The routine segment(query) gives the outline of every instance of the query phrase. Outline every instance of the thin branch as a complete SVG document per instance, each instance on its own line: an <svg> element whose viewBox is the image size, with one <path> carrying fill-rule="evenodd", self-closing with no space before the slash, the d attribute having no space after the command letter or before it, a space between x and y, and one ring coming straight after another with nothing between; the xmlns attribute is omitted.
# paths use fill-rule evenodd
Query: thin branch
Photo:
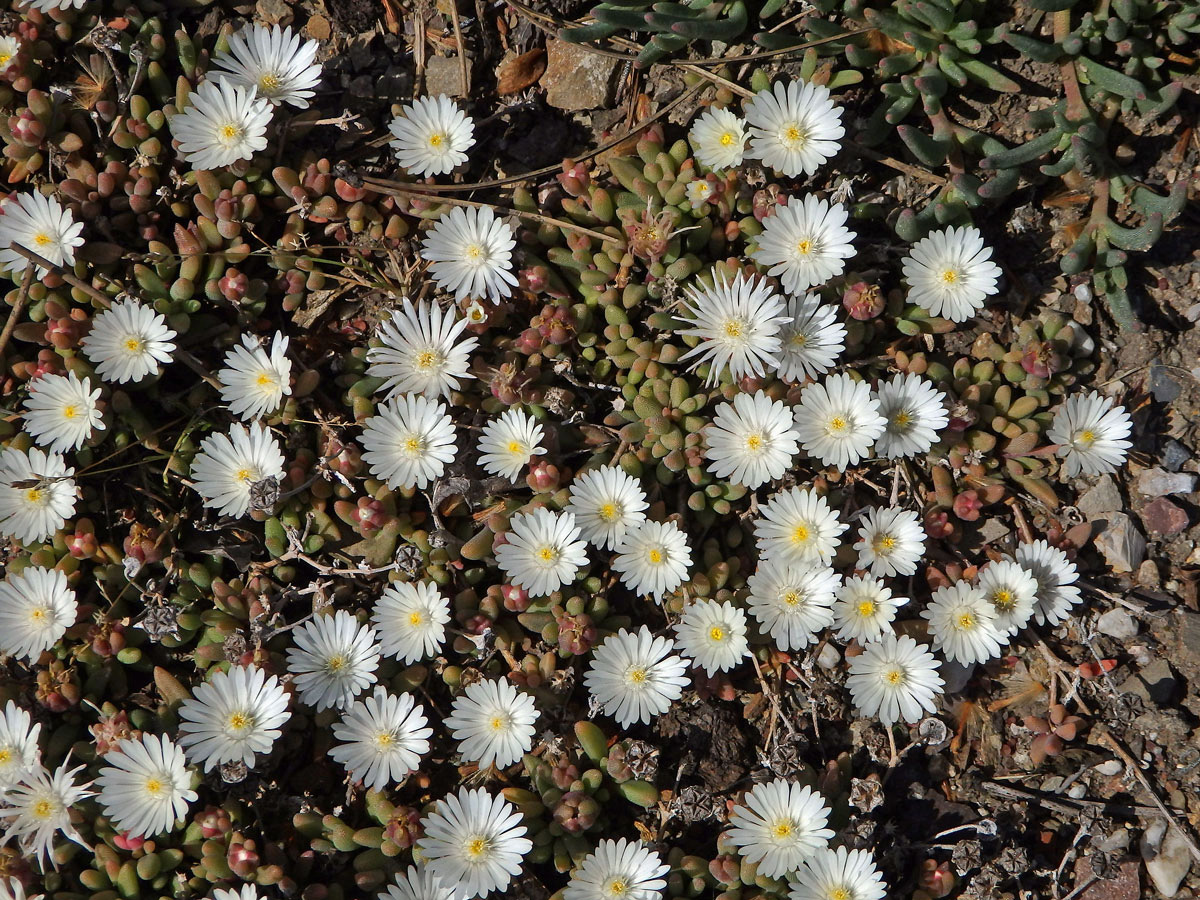
<svg viewBox="0 0 1200 900"><path fill-rule="evenodd" d="M18 244L12 243L11 249L28 260L35 263L48 271L53 271L69 284L83 291L95 299L106 309L111 308L112 299L88 283L80 279L69 270L59 266L42 256Z"/></svg>
<svg viewBox="0 0 1200 900"><path fill-rule="evenodd" d="M35 266L27 265L18 295L14 303L9 316L0 335L0 354L2 354L9 341L22 314L28 299L28 294L35 272Z"/></svg>

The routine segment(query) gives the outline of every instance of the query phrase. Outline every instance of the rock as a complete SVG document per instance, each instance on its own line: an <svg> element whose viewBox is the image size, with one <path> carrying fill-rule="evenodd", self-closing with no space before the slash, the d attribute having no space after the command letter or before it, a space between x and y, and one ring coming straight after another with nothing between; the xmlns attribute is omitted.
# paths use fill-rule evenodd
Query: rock
<svg viewBox="0 0 1200 900"><path fill-rule="evenodd" d="M1120 511L1125 505L1115 481L1111 476L1106 475L1100 478L1095 485L1083 494L1077 505L1081 513L1089 519L1101 518L1108 513Z"/></svg>
<svg viewBox="0 0 1200 900"><path fill-rule="evenodd" d="M1097 626L1100 632L1117 640L1125 640L1135 637L1138 632L1138 626L1134 619L1124 609L1116 608L1102 615L1097 622Z"/></svg>
<svg viewBox="0 0 1200 900"><path fill-rule="evenodd" d="M1179 472L1183 465L1193 457L1190 449L1179 441L1173 438L1169 438L1164 442L1162 450L1162 465L1170 472Z"/></svg>
<svg viewBox="0 0 1200 900"><path fill-rule="evenodd" d="M1150 533L1170 536L1179 533L1188 527L1189 519L1186 511L1165 497L1159 497L1142 508L1141 513L1142 522Z"/></svg>
<svg viewBox="0 0 1200 900"><path fill-rule="evenodd" d="M979 529L979 535L983 543L992 543L1004 537L1010 533L1010 529L998 518L988 518Z"/></svg>
<svg viewBox="0 0 1200 900"><path fill-rule="evenodd" d="M1151 588L1157 588L1160 584L1160 575L1157 564L1152 560L1147 559L1138 568L1135 581L1141 586Z"/></svg>
<svg viewBox="0 0 1200 900"><path fill-rule="evenodd" d="M1132 573L1141 563L1144 558L1146 549L1146 541L1130 517L1122 513L1109 513L1107 527L1095 538L1095 545L1115 573Z"/></svg>
<svg viewBox="0 0 1200 900"><path fill-rule="evenodd" d="M593 53L581 47L558 40L547 40L547 67L541 81L547 92L547 101L550 106L567 111L584 110L608 106L618 65L616 60Z"/></svg>
<svg viewBox="0 0 1200 900"><path fill-rule="evenodd" d="M1140 867L1136 859L1125 861L1114 868L1109 877L1094 880L1096 873L1090 858L1081 855L1074 861L1075 884L1082 885L1091 882L1078 896L1078 900L1139 900L1141 893Z"/></svg>
<svg viewBox="0 0 1200 900"><path fill-rule="evenodd" d="M1094 771L1103 776L1113 776L1121 773L1124 767L1120 760L1107 760L1093 767Z"/></svg>
<svg viewBox="0 0 1200 900"><path fill-rule="evenodd" d="M964 688L975 670L974 664L968 666L955 662L942 662L938 672L945 682L944 691L948 694L955 694Z"/></svg>
<svg viewBox="0 0 1200 900"><path fill-rule="evenodd" d="M309 18L303 29L305 36L320 41L325 41L329 39L332 32L331 25L328 19L319 15L314 15Z"/></svg>
<svg viewBox="0 0 1200 900"><path fill-rule="evenodd" d="M1176 828L1168 828L1156 853L1152 858L1144 860L1147 873L1162 898L1175 897L1190 868L1192 859L1186 838ZM1151 830L1158 831L1153 825L1147 832L1146 837L1143 841L1143 856L1148 855L1154 851L1150 846Z"/></svg>
<svg viewBox="0 0 1200 900"><path fill-rule="evenodd" d="M520 55L509 53L502 59L497 69L497 92L502 96L518 92L537 82L546 69L545 52L540 48L536 48Z"/></svg>
<svg viewBox="0 0 1200 900"><path fill-rule="evenodd" d="M291 21L294 12L283 0L257 0L256 9L258 18L263 20L266 25L285 24Z"/></svg>
<svg viewBox="0 0 1200 900"><path fill-rule="evenodd" d="M1168 662L1164 659L1159 658L1143 669L1127 678L1120 686L1121 691L1135 694L1148 702L1163 706L1170 702L1176 687L1176 677Z"/></svg>
<svg viewBox="0 0 1200 900"><path fill-rule="evenodd" d="M1184 652L1194 658L1194 661L1200 662L1200 614L1188 612L1179 611L1179 627L1180 641Z"/></svg>
<svg viewBox="0 0 1200 900"><path fill-rule="evenodd" d="M1196 489L1197 476L1191 473L1177 472L1169 472L1159 468L1152 468L1143 471L1138 479L1137 485L1139 492L1148 497L1159 497L1179 493L1190 493Z"/></svg>
<svg viewBox="0 0 1200 900"><path fill-rule="evenodd" d="M457 57L448 57L432 56L427 59L425 75L425 93L431 96L442 94L452 97L457 96L465 96L466 92L462 77L462 67Z"/></svg>
<svg viewBox="0 0 1200 900"><path fill-rule="evenodd" d="M840 662L840 655L836 648L831 644L827 642L819 653L816 661L819 666L827 671L831 671L837 667Z"/></svg>
<svg viewBox="0 0 1200 900"><path fill-rule="evenodd" d="M1178 398L1182 390L1180 384L1173 379L1167 369L1156 361L1150 365L1148 376L1148 386L1155 399L1163 403L1170 403Z"/></svg>

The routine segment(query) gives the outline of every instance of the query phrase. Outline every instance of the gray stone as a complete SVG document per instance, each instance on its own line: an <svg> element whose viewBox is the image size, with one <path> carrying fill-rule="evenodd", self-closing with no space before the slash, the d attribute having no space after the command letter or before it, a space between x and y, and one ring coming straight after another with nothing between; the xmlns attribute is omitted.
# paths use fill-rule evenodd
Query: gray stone
<svg viewBox="0 0 1200 900"><path fill-rule="evenodd" d="M1123 693L1132 693L1149 702L1162 706L1169 704L1176 689L1176 677L1168 662L1164 659L1159 658L1135 674L1131 675L1121 684L1120 689Z"/></svg>
<svg viewBox="0 0 1200 900"><path fill-rule="evenodd" d="M467 93L462 82L462 67L457 57L449 57L431 56L426 60L425 83L425 93L430 96L444 94L451 97L463 96Z"/></svg>
<svg viewBox="0 0 1200 900"><path fill-rule="evenodd" d="M1111 476L1105 475L1099 479L1095 485L1083 494L1077 505L1081 513L1089 519L1102 517L1108 513L1120 511L1125 505L1115 481Z"/></svg>
<svg viewBox="0 0 1200 900"><path fill-rule="evenodd" d="M1178 398L1182 390L1180 384L1173 379L1167 369L1156 361L1149 366L1148 386L1155 399L1163 403L1170 403Z"/></svg>
<svg viewBox="0 0 1200 900"><path fill-rule="evenodd" d="M1184 464L1193 457L1190 449L1179 441L1173 438L1169 438L1164 442L1162 450L1162 465L1170 472L1179 472Z"/></svg>
<svg viewBox="0 0 1200 900"><path fill-rule="evenodd" d="M1160 896L1164 898L1172 898L1176 896L1191 866L1192 860L1187 840L1176 828L1168 828L1154 857L1145 860L1146 871ZM1147 855L1147 848L1143 847L1143 854Z"/></svg>
<svg viewBox="0 0 1200 900"><path fill-rule="evenodd" d="M942 662L938 672L945 682L944 693L951 695L956 694L966 686L975 669L975 665L964 665L959 662Z"/></svg>
<svg viewBox="0 0 1200 900"><path fill-rule="evenodd" d="M1145 557L1146 541L1130 517L1122 513L1113 512L1107 515L1107 525L1095 540L1095 545L1114 573L1129 573L1135 571Z"/></svg>
<svg viewBox="0 0 1200 900"><path fill-rule="evenodd" d="M1157 564L1153 560L1147 559L1138 568L1135 581L1141 586L1151 588L1158 588L1160 584L1160 575Z"/></svg>
<svg viewBox="0 0 1200 900"><path fill-rule="evenodd" d="M1200 614L1180 611L1179 616L1179 627L1180 639L1183 650L1191 656L1200 659Z"/></svg>
<svg viewBox="0 0 1200 900"><path fill-rule="evenodd" d="M1148 497L1158 497L1180 493L1190 493L1196 489L1197 476L1191 473L1177 472L1169 472L1159 468L1151 468L1142 472L1138 479L1137 485L1139 492Z"/></svg>
<svg viewBox="0 0 1200 900"><path fill-rule="evenodd" d="M1137 635L1138 631L1137 623L1124 609L1116 608L1105 613L1098 619L1097 626L1100 632L1116 640L1127 640Z"/></svg>
<svg viewBox="0 0 1200 900"><path fill-rule="evenodd" d="M540 82L547 92L547 102L553 107L567 111L587 110L607 106L612 95L618 61L592 52L576 45L552 39L547 41L547 69Z"/></svg>
<svg viewBox="0 0 1200 900"><path fill-rule="evenodd" d="M258 17L269 25L278 24L291 21L293 13L290 7L281 0L258 0L256 7Z"/></svg>
<svg viewBox="0 0 1200 900"><path fill-rule="evenodd" d="M1002 538L1011 533L1011 530L998 518L988 518L979 529L979 535L983 543L992 543Z"/></svg>
<svg viewBox="0 0 1200 900"><path fill-rule="evenodd" d="M826 643L819 654L816 661L819 666L827 671L831 671L837 667L840 662L840 655L837 649L831 643Z"/></svg>

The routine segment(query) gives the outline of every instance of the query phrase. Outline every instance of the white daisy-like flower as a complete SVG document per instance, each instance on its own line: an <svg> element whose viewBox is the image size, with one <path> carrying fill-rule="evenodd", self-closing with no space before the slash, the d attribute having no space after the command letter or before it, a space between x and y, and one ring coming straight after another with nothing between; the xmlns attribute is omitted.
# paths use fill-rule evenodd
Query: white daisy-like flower
<svg viewBox="0 0 1200 900"><path fill-rule="evenodd" d="M75 470L67 466L64 457L56 453L47 453L35 447L23 452L14 446L0 450L0 533L26 543L41 541L57 532L74 513L76 502L76 486L72 476Z"/></svg>
<svg viewBox="0 0 1200 900"><path fill-rule="evenodd" d="M699 337L701 342L682 356L681 361L697 357L691 368L695 368L707 362L710 366L705 385L715 384L727 367L734 381L749 376L762 376L779 365L780 329L787 320L783 300L765 281L739 272L731 282L721 273L717 273L712 287L699 282L686 288L682 306L688 317L681 319L682 324L691 326L679 329L678 334Z"/></svg>
<svg viewBox="0 0 1200 900"><path fill-rule="evenodd" d="M256 886L252 884L243 884L240 889L226 889L218 888L213 891L213 900L264 900L258 891Z"/></svg>
<svg viewBox="0 0 1200 900"><path fill-rule="evenodd" d="M189 106L169 120L171 132L178 142L181 157L195 169L217 169L251 157L267 147L266 129L273 115L273 107L268 99L258 96L256 87L239 86L226 78L202 81L188 97Z"/></svg>
<svg viewBox="0 0 1200 900"><path fill-rule="evenodd" d="M1123 463L1132 444L1128 439L1132 429L1132 422L1124 406L1113 406L1113 400L1093 391L1073 395L1057 410L1047 433L1048 440L1059 445L1057 455L1062 458L1067 477L1074 477L1080 474L1101 475L1110 473Z"/></svg>
<svg viewBox="0 0 1200 900"><path fill-rule="evenodd" d="M386 482L389 488L425 488L444 473L446 464L454 460L456 435L452 420L444 403L416 395L405 394L380 405L376 414L363 422L363 434L359 441L365 450L362 457L374 477Z"/></svg>
<svg viewBox="0 0 1200 900"><path fill-rule="evenodd" d="M789 885L788 900L885 900L887 888L870 852L863 850L847 850L844 846L833 850L826 848L816 853L804 862Z"/></svg>
<svg viewBox="0 0 1200 900"><path fill-rule="evenodd" d="M681 655L692 660L694 666L704 669L708 676L731 669L749 654L745 613L728 601L722 602L709 599L700 599L686 606L675 628L676 639Z"/></svg>
<svg viewBox="0 0 1200 900"><path fill-rule="evenodd" d="M50 570L37 566L31 566L18 573L10 573L0 585L0 653L34 661L45 651L53 647L76 620L78 608L74 591L68 587L65 574L59 569Z"/></svg>
<svg viewBox="0 0 1200 900"><path fill-rule="evenodd" d="M1075 584L1079 577L1077 567L1062 550L1052 547L1044 540L1038 540L1031 543L1021 543L1015 553L1015 561L1033 576L1037 583L1037 590L1032 618L1039 624L1057 625L1066 619L1071 608L1081 601L1081 591Z"/></svg>
<svg viewBox="0 0 1200 900"><path fill-rule="evenodd" d="M470 321L456 316L453 308L445 310L430 300L420 300L415 307L408 298L404 298L402 307L393 311L389 319L381 324L378 335L381 345L367 350L368 376L387 379L378 389L390 398L402 393L420 394L430 399L447 398L460 387L460 380L474 378L468 371L471 352L478 346L478 338L473 336L459 340Z"/></svg>
<svg viewBox="0 0 1200 900"><path fill-rule="evenodd" d="M13 63L14 59L19 53L21 49L21 42L15 35L5 35L0 38L0 72L6 69ZM0 887L4 884L0 879Z"/></svg>
<svg viewBox="0 0 1200 900"><path fill-rule="evenodd" d="M699 177L687 183L686 190L686 198L693 211L697 211L715 195L714 185L709 182L707 178Z"/></svg>
<svg viewBox="0 0 1200 900"><path fill-rule="evenodd" d="M106 428L96 402L102 392L101 388L92 389L90 378L80 379L73 371L66 376L48 373L33 379L28 386L29 393L23 412L26 430L38 444L53 452L62 453L69 449L78 449L88 440L94 430L102 431Z"/></svg>
<svg viewBox="0 0 1200 900"><path fill-rule="evenodd" d="M986 298L996 293L1001 270L991 259L991 249L985 245L981 233L972 226L948 228L933 232L915 244L903 264L903 274L909 286L908 299L931 315L942 317L954 322L963 322L983 309Z"/></svg>
<svg viewBox="0 0 1200 900"><path fill-rule="evenodd" d="M531 750L538 714L533 697L504 680L483 680L470 685L453 702L451 714L444 719L444 725L459 744L458 750L464 760L477 763L480 767L495 766L500 769L510 765Z"/></svg>
<svg viewBox="0 0 1200 900"><path fill-rule="evenodd" d="M6 878L0 876L0 900L44 900L44 894L27 895L24 886L16 876L10 876ZM0 52L0 59L3 59L3 52ZM1 42L6 39L0 39Z"/></svg>
<svg viewBox="0 0 1200 900"><path fill-rule="evenodd" d="M963 581L934 590L931 601L920 615L928 621L934 649L940 650L948 661L969 665L985 662L1001 655L1004 633L997 625L995 612L984 596L983 591Z"/></svg>
<svg viewBox="0 0 1200 900"><path fill-rule="evenodd" d="M242 334L242 346L235 346L225 355L223 368L216 373L220 382L222 400L228 404L231 413L246 422L277 411L285 395L291 395L290 377L291 363L286 354L290 340L278 330L268 351L254 335Z"/></svg>
<svg viewBox="0 0 1200 900"><path fill-rule="evenodd" d="M34 772L40 763L40 751L37 743L42 724L32 724L30 713L9 700L0 716L0 796L26 776Z"/></svg>
<svg viewBox="0 0 1200 900"><path fill-rule="evenodd" d="M394 883L378 896L390 900L459 900L459 894L454 885L445 883L431 872L422 862L417 865L409 867L406 873L396 872Z"/></svg>
<svg viewBox="0 0 1200 900"><path fill-rule="evenodd" d="M249 768L254 766L256 753L269 753L281 734L280 728L289 719L288 696L278 678L253 665L232 667L227 671L217 671L210 680L197 686L192 697L183 701L179 708L179 742L189 758L209 771L221 764L239 761Z"/></svg>
<svg viewBox="0 0 1200 900"><path fill-rule="evenodd" d="M259 96L276 105L286 103L299 108L307 108L322 74L321 65L314 60L320 46L317 40L304 40L289 27L281 28L278 24L271 28L251 23L228 37L229 51L219 51L212 62L212 76L231 82L236 86L256 88Z"/></svg>
<svg viewBox="0 0 1200 900"><path fill-rule="evenodd" d="M660 603L665 594L678 588L686 578L692 559L686 536L673 521L663 522L644 521L629 529L615 548L616 556L612 563L612 569L621 575L622 584L640 596L648 596Z"/></svg>
<svg viewBox="0 0 1200 900"><path fill-rule="evenodd" d="M11 247L16 244L39 255L57 266L72 267L75 261L75 249L85 242L82 236L83 224L75 222L72 213L53 198L36 191L10 194L0 204L0 267L13 275L22 275L30 262ZM41 266L37 266L37 277L41 278L49 273Z"/></svg>
<svg viewBox="0 0 1200 900"><path fill-rule="evenodd" d="M813 292L789 298L786 311L791 320L781 330L778 374L783 380L795 382L817 377L830 371L840 354L845 349L846 327L838 320L835 307L821 303L818 295Z"/></svg>
<svg viewBox="0 0 1200 900"><path fill-rule="evenodd" d="M478 444L481 455L479 461L487 473L508 479L514 484L518 481L521 472L533 455L542 455L547 452L540 442L544 435L543 428L534 418L518 408L511 408L484 426Z"/></svg>
<svg viewBox="0 0 1200 900"><path fill-rule="evenodd" d="M574 581L579 568L587 562L587 544L580 537L580 530L570 512L556 513L539 506L531 512L518 512L510 521L505 543L495 548L496 564L514 585L526 589L532 597L545 596Z"/></svg>
<svg viewBox="0 0 1200 900"><path fill-rule="evenodd" d="M446 174L469 159L466 151L475 144L473 121L446 95L440 94L435 97L423 97L405 105L400 115L389 124L389 130L394 138L391 142L399 163L412 174L421 176Z"/></svg>
<svg viewBox="0 0 1200 900"><path fill-rule="evenodd" d="M844 206L827 202L809 194L800 202L793 201L764 220L764 229L757 239L757 248L751 255L758 265L768 267L768 274L779 278L785 290L792 295L800 295L844 272L845 260L855 255L852 243L855 234L845 226L849 216Z"/></svg>
<svg viewBox="0 0 1200 900"><path fill-rule="evenodd" d="M53 10L57 10L78 9L84 6L87 0L28 0L28 6L43 12L49 12Z"/></svg>
<svg viewBox="0 0 1200 900"><path fill-rule="evenodd" d="M760 390L753 394L737 393L731 403L722 403L717 407L712 423L705 429L706 457L710 462L709 471L718 478L727 478L752 490L771 480L781 478L787 470L799 449L793 414L782 401L774 401L764 392Z"/></svg>
<svg viewBox="0 0 1200 900"><path fill-rule="evenodd" d="M863 517L858 531L859 539L852 547L859 552L858 568L870 570L871 574L878 576L913 575L923 554L926 535L915 512L898 508L871 507Z"/></svg>
<svg viewBox="0 0 1200 900"><path fill-rule="evenodd" d="M429 752L432 731L422 706L416 704L411 694L391 695L383 686L376 686L373 694L353 703L339 722L332 726L334 737L342 743L329 751L330 757L344 766L351 775L371 790L382 791L388 784L399 782L419 767L422 756Z"/></svg>
<svg viewBox="0 0 1200 900"><path fill-rule="evenodd" d="M827 846L834 833L827 825L830 812L820 794L805 786L779 779L755 785L731 811L729 820L732 827L725 835L745 860L757 864L757 872L770 877L780 877L799 868L802 863Z"/></svg>
<svg viewBox="0 0 1200 900"><path fill-rule="evenodd" d="M605 639L594 651L591 664L584 678L591 699L624 728L637 721L649 724L653 717L665 713L682 694L683 687L688 684L687 661L672 652L675 643L666 637L654 637L646 626L642 625L636 633L623 629Z"/></svg>
<svg viewBox="0 0 1200 900"><path fill-rule="evenodd" d="M451 794L438 802L433 812L420 821L423 837L416 843L416 849L430 871L444 884L455 885L463 898L485 897L493 891L505 889L521 871L523 858L532 848L532 842L527 838L522 813L502 797L489 795L485 790L460 788L456 794Z"/></svg>
<svg viewBox="0 0 1200 900"><path fill-rule="evenodd" d="M928 452L939 439L939 432L948 426L945 394L933 387L929 381L916 374L909 373L905 375L898 374L889 382L880 382L874 396L879 404L879 412L886 421L885 429L876 442L876 453L887 458L911 457Z"/></svg>
<svg viewBox="0 0 1200 900"><path fill-rule="evenodd" d="M788 177L814 173L817 168L838 152L840 139L846 134L840 121L841 109L832 101L828 87L799 81L776 82L773 89L758 92L744 107L751 138L748 155Z"/></svg>
<svg viewBox="0 0 1200 900"><path fill-rule="evenodd" d="M319 615L294 630L294 645L287 653L287 666L302 701L320 711L331 707L344 709L352 703L358 694L377 680L376 673L380 656L378 637L373 628L360 625L348 611L340 610L330 615Z"/></svg>
<svg viewBox="0 0 1200 900"><path fill-rule="evenodd" d="M573 873L567 886L563 891L563 900L660 900L666 885L665 876L671 868L662 861L661 856L641 843L621 838L617 840L607 839L601 840L594 851L588 854Z"/></svg>
<svg viewBox="0 0 1200 900"><path fill-rule="evenodd" d="M115 303L108 309L93 318L90 332L79 341L87 357L95 365L97 375L106 381L116 383L137 382L160 371L160 364L169 363L176 348L174 341L178 334L167 326L164 316L132 299L126 299Z"/></svg>
<svg viewBox="0 0 1200 900"><path fill-rule="evenodd" d="M863 716L876 716L886 727L900 721L912 724L918 721L924 713L935 713L935 698L942 693L944 681L937 673L940 664L925 645L919 644L910 636L885 633L881 640L867 644L863 652L850 660L847 682L855 708Z"/></svg>
<svg viewBox="0 0 1200 900"><path fill-rule="evenodd" d="M437 654L445 638L446 624L451 618L449 601L439 593L437 585L431 582L401 583L389 584L376 603L372 619L381 639L381 653L398 659L408 665Z"/></svg>
<svg viewBox="0 0 1200 900"><path fill-rule="evenodd" d="M576 476L571 486L566 510L574 515L583 537L599 549L614 549L628 531L644 521L648 502L639 481L618 466L613 465L588 471Z"/></svg>
<svg viewBox="0 0 1200 900"><path fill-rule="evenodd" d="M191 774L187 767L184 751L166 737L143 733L141 740L121 740L117 749L103 756L107 765L100 770L96 783L100 789L98 800L116 828L134 837L148 837L173 830L176 823L186 815L189 804L197 799L197 793L190 788Z"/></svg>
<svg viewBox="0 0 1200 900"><path fill-rule="evenodd" d="M849 527L839 521L837 513L831 509L826 498L804 488L794 487L787 491L776 494L760 509L760 518L754 523L758 551L761 558L775 560L782 564L829 566L839 545L839 536Z"/></svg>
<svg viewBox="0 0 1200 900"><path fill-rule="evenodd" d="M823 464L835 466L841 471L867 457L875 441L884 431L886 420L879 414L879 404L864 382L854 381L849 375L835 374L827 377L824 382L809 384L802 392L800 402L794 412L803 449Z"/></svg>
<svg viewBox="0 0 1200 900"><path fill-rule="evenodd" d="M841 579L833 569L802 564L789 564L776 559L764 559L759 564L757 571L748 578L749 595L747 600L750 612L782 650L799 650L814 641L818 632L834 623L832 607Z"/></svg>
<svg viewBox="0 0 1200 900"><path fill-rule="evenodd" d="M833 605L833 625L837 628L836 637L841 640L848 641L854 640L863 645L880 639L890 632L898 608L910 602L906 597L893 597L892 592L881 579L869 576L855 576L847 578L838 590Z"/></svg>
<svg viewBox="0 0 1200 900"><path fill-rule="evenodd" d="M688 137L696 158L700 163L714 170L720 170L740 166L743 160L746 136L745 131L745 121L726 108L710 108L695 120Z"/></svg>
<svg viewBox="0 0 1200 900"><path fill-rule="evenodd" d="M41 870L45 872L56 834L61 831L66 838L90 850L89 846L71 823L71 810L74 804L93 795L91 783L77 784L74 777L85 768L81 765L71 770L69 758L53 773L39 765L6 792L0 805L0 847L15 838L22 853L40 865Z"/></svg>
<svg viewBox="0 0 1200 900"><path fill-rule="evenodd" d="M468 298L486 298L495 303L510 295L519 282L512 272L512 252L516 245L515 232L511 225L496 216L490 208L471 208L455 207L439 218L422 242L421 257L430 263L429 271L437 286L454 294L456 302Z"/></svg>
<svg viewBox="0 0 1200 900"><path fill-rule="evenodd" d="M248 426L233 424L228 435L221 434L211 435L201 443L200 451L192 460L191 471L195 489L203 498L205 507L216 509L219 515L244 516L250 506L252 486L270 478L281 478L284 473L284 457L279 444L267 427L259 423L252 423Z"/></svg>
<svg viewBox="0 0 1200 900"><path fill-rule="evenodd" d="M1004 635L1014 635L1024 627L1032 616L1038 593L1038 581L1031 572L1012 560L987 563L979 573L977 585L992 608L995 615L997 629Z"/></svg>

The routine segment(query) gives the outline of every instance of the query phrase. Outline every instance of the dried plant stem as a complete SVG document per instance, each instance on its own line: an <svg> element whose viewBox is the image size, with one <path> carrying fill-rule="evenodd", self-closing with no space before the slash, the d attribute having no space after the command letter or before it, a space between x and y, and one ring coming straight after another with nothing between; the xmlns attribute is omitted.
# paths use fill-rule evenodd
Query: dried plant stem
<svg viewBox="0 0 1200 900"><path fill-rule="evenodd" d="M111 308L112 299L91 285L75 276L73 272L56 265L44 257L14 242L11 249L28 260L44 268L48 271L53 271L69 284L83 291L101 304L104 309Z"/></svg>
<svg viewBox="0 0 1200 900"><path fill-rule="evenodd" d="M468 64L465 44L462 33L460 17L457 7L457 0L450 0L449 4L453 29L457 46L457 53L462 83L461 96L465 97L469 96L470 86L470 73Z"/></svg>
<svg viewBox="0 0 1200 900"><path fill-rule="evenodd" d="M23 312L28 299L28 294L35 272L35 267L31 265L26 267L24 275L17 298L5 323L3 330L0 334L0 354L2 354L8 343Z"/></svg>

